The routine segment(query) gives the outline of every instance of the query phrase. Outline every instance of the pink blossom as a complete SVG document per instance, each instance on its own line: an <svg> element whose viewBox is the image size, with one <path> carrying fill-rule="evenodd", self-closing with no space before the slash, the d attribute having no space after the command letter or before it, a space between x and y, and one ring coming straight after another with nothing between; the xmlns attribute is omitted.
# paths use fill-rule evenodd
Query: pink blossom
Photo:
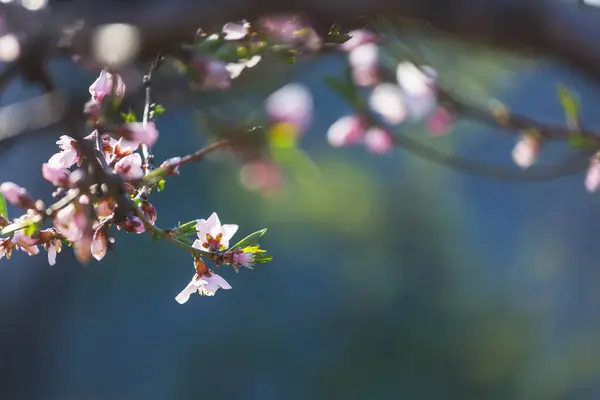
<svg viewBox="0 0 600 400"><path fill-rule="evenodd" d="M585 184L586 188L589 192L593 192L597 191L600 186L600 154L595 155L590 161L585 180Z"/></svg>
<svg viewBox="0 0 600 400"><path fill-rule="evenodd" d="M143 201L140 207L146 216L146 217L153 225L156 221L157 217L157 213L156 209L151 203L147 201Z"/></svg>
<svg viewBox="0 0 600 400"><path fill-rule="evenodd" d="M142 168L142 162L141 157L138 153L134 153L124 157L115 164L114 171L120 174L124 177L130 179L138 179L142 178L144 174Z"/></svg>
<svg viewBox="0 0 600 400"><path fill-rule="evenodd" d="M121 77L117 74L111 74L106 70L102 70L99 76L94 83L90 86L89 91L93 99L101 102L106 95L110 95L113 91L113 85L117 84L114 88L114 93L115 97L122 99L124 96L126 87Z"/></svg>
<svg viewBox="0 0 600 400"><path fill-rule="evenodd" d="M408 114L415 120L420 120L432 112L436 103L436 94L435 90L436 78L436 72L432 69L428 67L419 68L410 62L404 62L397 65L396 74L397 80L404 93Z"/></svg>
<svg viewBox="0 0 600 400"><path fill-rule="evenodd" d="M259 161L245 164L240 171L240 178L242 185L249 190L266 192L266 194L270 194L283 186L284 182L284 176L279 166L271 162L263 161Z"/></svg>
<svg viewBox="0 0 600 400"><path fill-rule="evenodd" d="M205 90L209 91L216 90L224 90L229 88L231 84L231 75L229 70L227 69L226 64L220 61L209 60L204 58L197 58L193 64L200 75L201 82L199 86L199 90Z"/></svg>
<svg viewBox="0 0 600 400"><path fill-rule="evenodd" d="M145 125L142 123L131 123L127 125L127 130L128 132L127 139L131 141L146 145L150 147L154 146L159 134L154 122L149 122Z"/></svg>
<svg viewBox="0 0 600 400"><path fill-rule="evenodd" d="M143 222L139 217L135 216L129 216L122 222L116 225L119 230L124 229L126 232L140 234L146 231Z"/></svg>
<svg viewBox="0 0 600 400"><path fill-rule="evenodd" d="M83 210L79 207L76 207L75 204L71 203L57 212L54 219L54 225L61 235L71 242L76 242L81 239L88 226L88 221Z"/></svg>
<svg viewBox="0 0 600 400"><path fill-rule="evenodd" d="M379 37L372 32L366 29L358 29L358 30L349 31L348 35L350 38L340 46L343 51L349 52L362 45L372 43L376 43L379 41Z"/></svg>
<svg viewBox="0 0 600 400"><path fill-rule="evenodd" d="M394 145L394 141L392 135L388 132L378 127L373 127L368 130L365 135L364 140L365 145L367 149L373 153L378 154L383 154L387 153L393 149Z"/></svg>
<svg viewBox="0 0 600 400"><path fill-rule="evenodd" d="M276 39L282 43L295 47L310 50L314 50L320 47L322 41L313 29L310 27L305 19L298 15L292 14L280 14L278 15L270 15L259 20L258 25L262 31Z"/></svg>
<svg viewBox="0 0 600 400"><path fill-rule="evenodd" d="M353 115L348 115L340 118L331 125L327 133L327 138L330 144L335 147L340 147L358 143L362 138L365 132L366 127L364 121L360 117Z"/></svg>
<svg viewBox="0 0 600 400"><path fill-rule="evenodd" d="M122 137L117 141L115 142L113 152L113 158L117 159L122 158L131 154L139 148L139 142L125 139L126 138Z"/></svg>
<svg viewBox="0 0 600 400"><path fill-rule="evenodd" d="M65 187L69 185L69 170L65 168L60 168L52 166L45 162L42 166L42 173L43 177L54 185L59 186Z"/></svg>
<svg viewBox="0 0 600 400"><path fill-rule="evenodd" d="M91 244L91 253L94 258L99 261L105 257L108 243L105 232L102 230L97 230L94 235Z"/></svg>
<svg viewBox="0 0 600 400"><path fill-rule="evenodd" d="M167 168L169 169L168 174L173 175L178 175L179 173L179 164L181 160L181 157L173 157L163 162L160 166L162 168Z"/></svg>
<svg viewBox="0 0 600 400"><path fill-rule="evenodd" d="M373 43L367 43L356 47L349 52L348 57L348 63L352 70L353 79L356 85L363 87L370 87L376 85L380 80L380 72L379 47Z"/></svg>
<svg viewBox="0 0 600 400"><path fill-rule="evenodd" d="M427 123L428 128L431 133L435 135L439 135L443 134L447 132L450 126L453 121L453 115L444 107L438 107L429 117Z"/></svg>
<svg viewBox="0 0 600 400"><path fill-rule="evenodd" d="M295 127L301 131L307 128L311 121L313 109L313 100L309 91L301 84L292 83L282 87L270 95L265 102L266 109L272 121L276 123L288 123Z"/></svg>
<svg viewBox="0 0 600 400"><path fill-rule="evenodd" d="M399 86L391 83L380 83L372 92L369 99L369 106L383 118L385 122L393 125L402 123L405 119L407 114L404 98L404 94Z"/></svg>
<svg viewBox="0 0 600 400"><path fill-rule="evenodd" d="M0 259L5 258L10 259L11 255L12 255L12 251L16 245L13 243L12 238L6 238L4 239L0 239Z"/></svg>
<svg viewBox="0 0 600 400"><path fill-rule="evenodd" d="M100 218L104 218L109 216L112 215L115 207L115 205L114 201L108 200L104 200L95 205L95 212L99 219Z"/></svg>
<svg viewBox="0 0 600 400"><path fill-rule="evenodd" d="M34 208L34 202L26 190L18 185L12 182L5 182L0 185L0 192L8 202L17 207L28 208Z"/></svg>
<svg viewBox="0 0 600 400"><path fill-rule="evenodd" d="M233 257L232 263L237 272L237 267L241 266L246 267L251 269L254 264L255 254L250 252L245 252L241 250L234 252Z"/></svg>
<svg viewBox="0 0 600 400"><path fill-rule="evenodd" d="M521 168L526 169L532 166L536 162L541 146L541 140L536 137L528 134L523 134L519 139L517 143L512 152L512 157L515 163Z"/></svg>
<svg viewBox="0 0 600 400"><path fill-rule="evenodd" d="M195 274L190 282L175 298L179 304L183 304L187 302L192 294L196 292L201 296L213 296L219 288L228 290L232 288L228 282L220 276L214 273L209 272L202 275Z"/></svg>
<svg viewBox="0 0 600 400"><path fill-rule="evenodd" d="M92 241L92 235L86 231L83 235L80 240L74 243L74 253L78 261L83 264L88 264L92 257L91 247Z"/></svg>
<svg viewBox="0 0 600 400"><path fill-rule="evenodd" d="M228 224L222 225L217 214L213 212L208 219L209 220L201 219L197 220L196 228L198 239L194 241L193 245L196 249L213 252L226 249L229 247L229 241L238 229L238 225Z"/></svg>
<svg viewBox="0 0 600 400"><path fill-rule="evenodd" d="M262 57L260 55L256 55L249 59L239 61L241 62L232 63L228 63L225 67L229 73L232 80L238 77L244 69L253 67L257 65L261 61Z"/></svg>
<svg viewBox="0 0 600 400"><path fill-rule="evenodd" d="M26 235L23 231L16 231L13 235L12 241L17 247L17 248L27 252L30 256L39 254L39 249L36 244L38 240Z"/></svg>
<svg viewBox="0 0 600 400"><path fill-rule="evenodd" d="M224 25L222 29L222 33L224 34L224 39L234 41L243 39L247 36L249 32L250 24L244 20L239 23L229 22Z"/></svg>
<svg viewBox="0 0 600 400"><path fill-rule="evenodd" d="M58 239L52 239L44 245L47 251L48 255L48 261L50 266L51 266L55 265L56 261L57 254L61 252L62 246L62 242Z"/></svg>
<svg viewBox="0 0 600 400"><path fill-rule="evenodd" d="M79 163L80 159L76 147L76 141L68 135L64 135L59 138L60 139L56 142L62 151L54 155L48 160L48 164L53 167L58 168L69 168L75 164L75 163Z"/></svg>

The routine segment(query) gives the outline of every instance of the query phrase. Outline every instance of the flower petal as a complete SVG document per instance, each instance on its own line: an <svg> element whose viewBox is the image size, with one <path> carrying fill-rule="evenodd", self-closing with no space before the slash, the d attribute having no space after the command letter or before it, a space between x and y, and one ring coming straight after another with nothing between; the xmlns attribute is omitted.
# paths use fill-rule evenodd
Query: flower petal
<svg viewBox="0 0 600 400"><path fill-rule="evenodd" d="M213 238L217 236L221 231L221 223L218 216L214 211L208 219L207 222L208 233L210 233Z"/></svg>
<svg viewBox="0 0 600 400"><path fill-rule="evenodd" d="M229 246L229 241L237 231L238 229L238 225L232 224L226 224L221 226L221 231L223 235L221 242L224 246L228 248Z"/></svg>

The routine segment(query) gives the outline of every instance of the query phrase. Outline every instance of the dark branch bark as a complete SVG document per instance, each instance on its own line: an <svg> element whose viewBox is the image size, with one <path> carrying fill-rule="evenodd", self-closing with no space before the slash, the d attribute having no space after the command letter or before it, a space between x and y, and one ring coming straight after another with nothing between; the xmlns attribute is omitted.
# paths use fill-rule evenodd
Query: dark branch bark
<svg viewBox="0 0 600 400"><path fill-rule="evenodd" d="M86 26L75 38L73 46L76 51L83 54L91 54L94 28L102 24L120 22L134 25L140 30L142 41L137 59L151 59L157 53L167 53L173 50L173 45L190 39L198 27L212 27L221 23L242 18L255 18L265 14L283 12L303 12L318 24L325 25L331 22L349 22L361 17L370 17L379 14L408 18L423 22L441 31L464 40L484 43L511 50L530 51L560 59L600 81L600 45L596 42L600 34L600 22L597 14L578 6L577 3L560 0L289 0L225 0L210 2L203 2L188 0L171 0L151 6L147 3L133 6L128 2L98 2L92 5L69 2L61 3L49 13L40 15L19 15L19 28L35 32L48 38L53 37L47 29L57 30L59 26L79 19L86 21ZM41 22L47 28L40 32Z"/></svg>

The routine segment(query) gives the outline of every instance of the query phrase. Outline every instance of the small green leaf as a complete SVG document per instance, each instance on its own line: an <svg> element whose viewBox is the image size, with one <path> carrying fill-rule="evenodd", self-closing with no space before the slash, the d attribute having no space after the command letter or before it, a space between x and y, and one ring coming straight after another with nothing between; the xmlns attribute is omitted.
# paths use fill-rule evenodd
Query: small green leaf
<svg viewBox="0 0 600 400"><path fill-rule="evenodd" d="M155 106L152 111L150 117L152 119L154 119L163 114L167 110L161 105L155 105Z"/></svg>
<svg viewBox="0 0 600 400"><path fill-rule="evenodd" d="M121 113L121 115L123 118L125 123L135 123L137 120L135 114L131 111L127 112L129 113Z"/></svg>
<svg viewBox="0 0 600 400"><path fill-rule="evenodd" d="M560 102L564 110L569 125L575 128L579 126L579 102L577 98L565 85L559 84L557 89Z"/></svg>
<svg viewBox="0 0 600 400"><path fill-rule="evenodd" d="M5 199L1 193L0 194L0 216L4 218L8 221L9 220L7 208L7 204Z"/></svg>
<svg viewBox="0 0 600 400"><path fill-rule="evenodd" d="M31 236L35 234L37 232L38 228L37 224L30 224L26 226L25 226L23 230L23 233L27 236Z"/></svg>
<svg viewBox="0 0 600 400"><path fill-rule="evenodd" d="M588 136L577 134L578 135L573 135L569 137L568 141L569 145L575 148L586 148L593 147L598 144L597 143L593 138Z"/></svg>
<svg viewBox="0 0 600 400"><path fill-rule="evenodd" d="M164 190L166 181L163 179L162 179L158 182L157 183L157 188L159 192L162 192Z"/></svg>
<svg viewBox="0 0 600 400"><path fill-rule="evenodd" d="M254 263L257 264L267 263L273 259L273 257L265 253L256 253L254 257Z"/></svg>
<svg viewBox="0 0 600 400"><path fill-rule="evenodd" d="M267 232L267 228L260 230L249 235L243 239L235 245L229 249L230 251L239 248L255 245L257 244L259 239Z"/></svg>

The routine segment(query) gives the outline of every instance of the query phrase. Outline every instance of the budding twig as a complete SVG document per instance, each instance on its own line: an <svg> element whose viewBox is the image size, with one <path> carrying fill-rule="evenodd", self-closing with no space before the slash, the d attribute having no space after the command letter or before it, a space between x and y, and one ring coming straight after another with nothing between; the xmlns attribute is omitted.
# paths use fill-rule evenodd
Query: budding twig
<svg viewBox="0 0 600 400"><path fill-rule="evenodd" d="M141 220L147 233L154 237L159 237L175 245L188 251L197 257L206 257L214 261L218 260L218 255L198 249L183 242L177 239L168 233L168 231L161 229L152 224L152 223L138 205L131 201L132 213Z"/></svg>

